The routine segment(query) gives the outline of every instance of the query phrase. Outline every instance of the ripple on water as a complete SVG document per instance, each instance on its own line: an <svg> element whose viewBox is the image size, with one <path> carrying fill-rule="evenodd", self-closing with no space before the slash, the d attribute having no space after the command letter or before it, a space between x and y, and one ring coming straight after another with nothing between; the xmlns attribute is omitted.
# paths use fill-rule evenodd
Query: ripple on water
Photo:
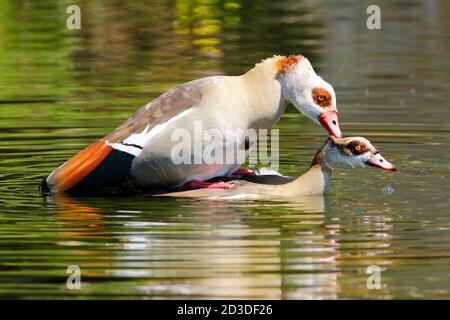
<svg viewBox="0 0 450 320"><path fill-rule="evenodd" d="M449 20L432 12L445 12L444 2L400 8L391 2L383 4L383 23L390 32L352 32L359 21L353 5L330 4L326 12L305 2L287 1L282 5L263 0L264 6L251 4L179 3L175 11L172 2L158 1L150 4L134 1L132 6L118 7L113 4L88 9L86 15L107 16L113 20L85 19L84 32L74 35L55 23L62 20L58 12L49 6L20 7L20 16L13 15L13 7L1 13L2 36L0 68L0 229L0 296L4 298L184 298L265 298L278 299L329 298L449 298L450 218L448 214L450 117L449 107L448 39ZM367 136L399 170L394 174L370 169L336 169L332 193L324 198L281 201L200 201L142 197L77 197L65 195L42 196L37 189L40 180L63 161L117 126L140 106L178 83L213 74L240 74L262 58L281 52L300 52L310 58L317 70L336 90L342 128L346 135ZM296 177L306 170L316 149L325 139L324 131L290 107L277 126L280 130L280 172ZM68 265L79 265L82 272L82 291L66 290ZM381 267L383 290L367 290L367 268L372 265ZM17 32L23 41L17 46ZM412 20L422 27L411 27Z"/></svg>

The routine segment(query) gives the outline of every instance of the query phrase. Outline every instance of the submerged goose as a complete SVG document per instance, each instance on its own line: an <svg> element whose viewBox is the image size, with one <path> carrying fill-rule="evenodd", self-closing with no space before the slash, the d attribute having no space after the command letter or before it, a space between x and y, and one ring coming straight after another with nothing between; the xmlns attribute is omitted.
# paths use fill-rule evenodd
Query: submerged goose
<svg viewBox="0 0 450 320"><path fill-rule="evenodd" d="M390 171L396 171L395 167L385 159L381 155L372 145L368 140L362 137L353 137L339 138L331 136L317 151L309 169L305 174L296 179L276 175L258 176L250 177L245 180L239 180L231 181L232 187L228 189L213 189L207 188L163 194L157 196L183 197L217 199L250 199L269 198L292 197L300 196L321 195L328 192L332 173L335 165L342 164L354 167L357 166L370 166Z"/></svg>
<svg viewBox="0 0 450 320"><path fill-rule="evenodd" d="M223 133L224 140L230 141L247 155L254 144L248 142L243 135L227 137L227 130L269 129L278 121L289 101L303 114L326 129L330 135L340 136L336 104L336 97L332 86L316 74L308 59L299 55L294 56L275 56L262 61L244 75L238 76L213 76L185 83L175 87L144 106L114 131L82 151L58 167L43 182L41 188L46 191L57 192L69 191L80 192L93 192L103 188L124 185L136 191L167 190L175 190L189 181L203 181L219 176L229 175L238 170L245 158L232 163L220 162L210 164L203 162L173 163L172 152L178 143L172 136L175 129L183 129L193 137L196 122L201 124L204 130L213 129ZM193 147L191 159L196 158L203 151L206 138L202 137L192 142L201 148Z"/></svg>

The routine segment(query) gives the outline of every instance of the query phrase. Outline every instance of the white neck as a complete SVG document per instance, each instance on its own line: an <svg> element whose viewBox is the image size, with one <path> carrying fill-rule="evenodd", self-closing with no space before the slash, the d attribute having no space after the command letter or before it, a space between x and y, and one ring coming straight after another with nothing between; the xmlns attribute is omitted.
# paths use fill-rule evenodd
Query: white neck
<svg viewBox="0 0 450 320"><path fill-rule="evenodd" d="M259 129L272 127L279 119L287 106L287 101L282 95L281 86L276 77L276 64L277 57L265 59L265 60L258 64L252 69L240 77L241 84L243 88L241 94L245 95L247 103L246 109L248 112L248 122L249 128Z"/></svg>

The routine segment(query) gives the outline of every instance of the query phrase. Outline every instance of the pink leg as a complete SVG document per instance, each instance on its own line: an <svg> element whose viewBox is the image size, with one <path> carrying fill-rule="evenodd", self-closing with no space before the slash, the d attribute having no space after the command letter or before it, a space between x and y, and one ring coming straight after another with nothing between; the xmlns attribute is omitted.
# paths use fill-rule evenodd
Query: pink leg
<svg viewBox="0 0 450 320"><path fill-rule="evenodd" d="M181 187L180 191L184 191L198 189L204 188L217 189L228 189L232 187L234 185L223 182L204 182L196 180L191 181L187 182Z"/></svg>
<svg viewBox="0 0 450 320"><path fill-rule="evenodd" d="M241 167L230 175L238 177L247 176L251 176L255 175L254 171L250 169Z"/></svg>

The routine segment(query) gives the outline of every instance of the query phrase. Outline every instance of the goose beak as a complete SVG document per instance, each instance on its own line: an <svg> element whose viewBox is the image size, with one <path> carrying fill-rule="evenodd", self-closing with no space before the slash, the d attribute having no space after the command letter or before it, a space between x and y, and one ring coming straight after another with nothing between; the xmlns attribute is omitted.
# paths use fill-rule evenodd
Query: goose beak
<svg viewBox="0 0 450 320"><path fill-rule="evenodd" d="M394 165L393 165L381 156L381 154L377 151L376 150L369 158L366 162L366 166L367 165L389 171L396 171L396 169Z"/></svg>
<svg viewBox="0 0 450 320"><path fill-rule="evenodd" d="M338 114L337 110L330 110L320 114L319 119L320 124L327 130L330 136L342 137L342 134L339 125L338 118Z"/></svg>

